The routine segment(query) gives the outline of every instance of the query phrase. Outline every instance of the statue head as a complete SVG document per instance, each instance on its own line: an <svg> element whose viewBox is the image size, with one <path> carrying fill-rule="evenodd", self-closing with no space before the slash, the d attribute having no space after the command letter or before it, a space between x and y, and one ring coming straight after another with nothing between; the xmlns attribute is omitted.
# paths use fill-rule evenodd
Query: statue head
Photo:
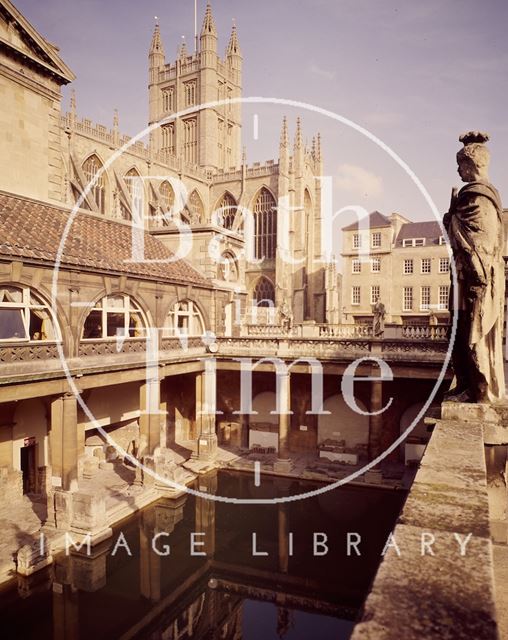
<svg viewBox="0 0 508 640"><path fill-rule="evenodd" d="M485 144L489 139L489 134L476 131L471 131L460 136L459 140L463 143L464 147L457 153L458 172L461 178L465 182L471 182L479 180L488 180L488 167L490 159L490 153Z"/></svg>

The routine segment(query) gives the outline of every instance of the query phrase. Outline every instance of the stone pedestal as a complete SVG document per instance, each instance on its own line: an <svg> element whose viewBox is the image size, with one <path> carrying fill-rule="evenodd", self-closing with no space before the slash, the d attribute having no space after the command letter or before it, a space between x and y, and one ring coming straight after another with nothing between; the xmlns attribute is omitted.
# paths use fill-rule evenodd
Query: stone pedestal
<svg viewBox="0 0 508 640"><path fill-rule="evenodd" d="M198 437L197 448L197 457L201 460L212 460L216 458L217 452L218 442L217 437L215 433L203 433Z"/></svg>
<svg viewBox="0 0 508 640"><path fill-rule="evenodd" d="M161 495L169 498L184 494L186 489L175 486L171 483L176 483L183 487L185 486L186 472L174 461L173 454L170 450L163 449L154 456L154 469L156 473L162 480L155 478L154 487Z"/></svg>
<svg viewBox="0 0 508 640"><path fill-rule="evenodd" d="M92 546L112 536L112 530L107 523L107 519L105 499L101 496L94 494L89 494L82 492L77 492L72 495L72 509L71 534L78 534L73 539L79 538L83 539L88 535L90 535Z"/></svg>
<svg viewBox="0 0 508 640"><path fill-rule="evenodd" d="M37 538L33 543L25 545L18 550L17 555L17 572L24 576L29 576L38 571L51 564L53 560L46 538L43 535L41 538Z"/></svg>

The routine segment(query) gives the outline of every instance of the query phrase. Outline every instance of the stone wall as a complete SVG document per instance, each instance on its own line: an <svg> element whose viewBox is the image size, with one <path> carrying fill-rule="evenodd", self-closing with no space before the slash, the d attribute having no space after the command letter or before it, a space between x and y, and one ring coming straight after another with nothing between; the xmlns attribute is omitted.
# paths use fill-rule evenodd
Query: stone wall
<svg viewBox="0 0 508 640"><path fill-rule="evenodd" d="M490 536L486 469L482 423L468 423L454 419L437 423L411 490L393 533L398 552L392 544L384 557L364 607L363 615L352 636L352 640L447 639L498 639L494 598L494 581L492 547ZM459 539L465 544L465 552L462 556ZM432 556L425 542L431 542Z"/></svg>

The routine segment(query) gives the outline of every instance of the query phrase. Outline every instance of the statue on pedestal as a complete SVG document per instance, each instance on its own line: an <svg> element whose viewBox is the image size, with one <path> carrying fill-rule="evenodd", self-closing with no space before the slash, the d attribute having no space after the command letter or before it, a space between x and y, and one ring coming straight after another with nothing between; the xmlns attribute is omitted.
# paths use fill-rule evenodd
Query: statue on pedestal
<svg viewBox="0 0 508 640"><path fill-rule="evenodd" d="M385 306L379 299L373 306L373 337L382 337L384 333L384 329L386 312Z"/></svg>
<svg viewBox="0 0 508 640"><path fill-rule="evenodd" d="M505 388L502 347L502 336L504 305L504 277L502 214L502 205L498 191L490 184L487 172L489 161L489 151L485 144L489 139L488 135L480 132L470 132L459 137L464 146L457 154L458 172L465 185L459 192L453 190L450 208L443 221L448 233L455 263L458 289L457 330L452 356L456 385L448 394L448 399L460 402L494 403L504 398ZM450 301L453 302L453 274Z"/></svg>

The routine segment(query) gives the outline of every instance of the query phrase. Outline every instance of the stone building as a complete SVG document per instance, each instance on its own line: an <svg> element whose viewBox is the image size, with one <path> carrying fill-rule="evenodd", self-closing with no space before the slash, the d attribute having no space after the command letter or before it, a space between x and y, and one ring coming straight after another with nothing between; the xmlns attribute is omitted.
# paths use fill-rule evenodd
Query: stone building
<svg viewBox="0 0 508 640"><path fill-rule="evenodd" d="M407 325L418 323L438 324L448 322L448 301L450 285L450 266L449 253L437 221L413 222L396 213L387 216L375 211L363 222L351 224L343 229L343 267L342 310L344 323L372 323L373 306L380 300L386 307L386 322Z"/></svg>

